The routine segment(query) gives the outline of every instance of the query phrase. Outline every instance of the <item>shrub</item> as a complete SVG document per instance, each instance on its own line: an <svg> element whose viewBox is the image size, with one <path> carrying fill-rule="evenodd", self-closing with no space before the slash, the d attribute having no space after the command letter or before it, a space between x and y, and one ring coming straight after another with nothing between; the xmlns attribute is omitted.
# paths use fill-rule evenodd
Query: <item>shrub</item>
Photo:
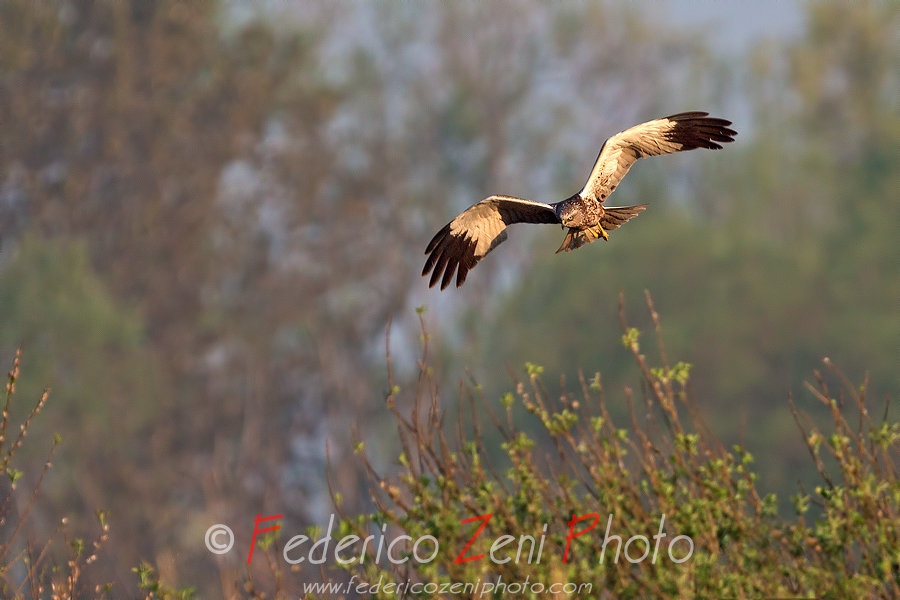
<svg viewBox="0 0 900 600"><path fill-rule="evenodd" d="M752 457L740 444L726 449L705 424L691 391L690 364L668 361L650 296L647 303L657 334L658 359L652 365L642 350L640 331L629 327L622 313L623 345L630 351L640 374L640 392L625 388L622 397L630 409L630 423L613 423L600 374L579 378L574 393L562 378L559 396L551 395L542 381L543 368L529 363L525 380L500 400L503 412L495 411L474 380L464 387L458 413L447 419L428 362L428 336L422 326L423 354L414 391L406 396L394 381L389 353L387 406L396 420L401 450L394 475L378 475L360 441L355 449L369 474L374 513L341 517L331 545L347 573L322 570L323 586L316 594L332 597L573 597L598 598L751 597L900 597L900 487L894 462L900 441L900 423L871 418L865 384L856 387L826 359L825 364L841 384L836 396L819 372L809 390L832 414L827 431L790 407L822 481L811 493L801 489L791 498L797 514L789 518L778 513L776 495L759 493ZM112 585L89 585L83 575L108 535L104 515L99 512L100 534L92 545L68 537L65 518L47 541L38 545L24 538L31 509L48 469L58 437L27 501L13 501L22 474L10 465L33 419L48 399L46 390L13 439L7 435L9 409L19 371L18 355L8 379L5 410L0 425L0 471L11 483L0 508L0 596L42 598L106 597ZM317 597L285 573L278 533L257 539L271 572L271 581L254 581L249 570L235 597ZM161 585L151 565L135 568L143 598L192 598L193 589L172 590ZM359 538L339 552L340 542L352 534ZM321 532L312 527L308 538L322 540ZM340 511L341 495L332 490L334 503ZM483 431L480 413L493 425Z"/></svg>
<svg viewBox="0 0 900 600"><path fill-rule="evenodd" d="M345 553L354 582L382 583L374 597L397 598L398 587L384 589L390 581L414 597L543 597L552 584L570 584L561 590L577 597L641 598L710 597L900 597L900 488L894 463L900 439L900 424L871 418L863 386L856 387L826 359L825 364L843 383L836 397L818 371L811 392L832 411L830 431L821 430L790 406L822 481L811 493L801 489L792 499L797 514L789 518L778 514L776 496L758 491L752 456L739 445L725 449L705 425L691 393L689 364L668 362L659 333L659 322L648 294L648 307L657 330L659 365L651 367L640 342L640 333L622 321L624 342L640 371L640 394L625 388L623 398L631 410L631 423L612 423L600 374L588 379L581 375L573 393L562 380L560 397L551 397L542 381L540 367L529 364L527 380L515 382L515 391L501 400L505 413L497 414L473 381L462 396L473 415L471 433L464 432L462 411L449 428L427 360L427 334L417 384L407 411L397 408L402 395L389 370L388 407L395 413L401 447L398 474L382 477L372 466L361 443L356 448L371 478L372 514L343 518L336 540L352 534L363 538L377 534L362 554L359 541ZM478 403L502 438L507 467L497 467L475 412ZM403 564L376 559L378 535L387 531L386 546L401 533L411 538L395 545L392 556ZM531 435L519 429L512 409L521 404L541 427ZM603 553L607 531L622 538L622 551L633 535L627 554L636 560L649 548L648 558L633 562L613 555L619 544L611 538ZM434 561L416 560L411 543L425 537L417 555L428 559L437 539L440 548ZM539 435L551 440L553 452L547 455L537 452ZM540 548L540 560L527 561L532 537Z"/></svg>

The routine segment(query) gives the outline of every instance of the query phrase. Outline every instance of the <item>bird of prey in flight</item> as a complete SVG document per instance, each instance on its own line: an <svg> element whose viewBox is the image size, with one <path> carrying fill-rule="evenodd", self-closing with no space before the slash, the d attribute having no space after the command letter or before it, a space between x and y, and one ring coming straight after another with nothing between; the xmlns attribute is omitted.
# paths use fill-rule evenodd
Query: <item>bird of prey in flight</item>
<svg viewBox="0 0 900 600"><path fill-rule="evenodd" d="M608 241L608 233L644 210L648 204L625 207L606 207L602 204L614 190L636 160L643 157L663 155L700 148L721 149L721 143L732 142L737 133L729 128L731 121L708 117L706 112L685 112L643 123L610 137L603 145L587 182L580 192L560 202L548 204L507 196L494 195L468 208L439 231L424 250L428 256L422 274L432 273L429 286L433 286L440 280L442 290L448 287L456 271L456 287L463 285L469 270L507 238L506 227L515 223L543 223L560 224L569 231L557 252L576 249L601 237Z"/></svg>

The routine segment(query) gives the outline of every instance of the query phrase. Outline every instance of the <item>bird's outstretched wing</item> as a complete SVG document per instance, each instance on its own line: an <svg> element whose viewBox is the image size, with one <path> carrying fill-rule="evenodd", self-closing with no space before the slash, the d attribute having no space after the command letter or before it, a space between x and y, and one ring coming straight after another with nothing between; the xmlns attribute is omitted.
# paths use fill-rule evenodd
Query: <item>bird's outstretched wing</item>
<svg viewBox="0 0 900 600"><path fill-rule="evenodd" d="M445 289L450 283L458 267L456 286L460 287L465 280L468 272L492 250L506 239L506 226L516 223L561 223L551 205L505 196L492 196L467 209L438 232L427 246L425 252L428 256L422 273L424 277L433 269L429 285L433 287L442 276L441 289Z"/></svg>
<svg viewBox="0 0 900 600"><path fill-rule="evenodd" d="M721 144L734 141L735 131L729 128L731 122L723 119L707 117L707 112L686 112L643 123L610 137L603 145L588 181L580 193L583 197L592 198L602 203L614 190L636 160L640 158L669 154L698 148L721 149Z"/></svg>

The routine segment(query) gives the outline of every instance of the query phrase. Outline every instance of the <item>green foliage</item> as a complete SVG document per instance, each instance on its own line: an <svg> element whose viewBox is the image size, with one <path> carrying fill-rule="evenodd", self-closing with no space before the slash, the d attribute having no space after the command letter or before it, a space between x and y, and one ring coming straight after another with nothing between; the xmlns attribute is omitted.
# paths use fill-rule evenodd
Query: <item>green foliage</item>
<svg viewBox="0 0 900 600"><path fill-rule="evenodd" d="M364 583L417 581L446 587L478 581L488 583L575 584L578 597L657 598L706 597L893 597L900 595L900 479L894 466L900 450L899 423L871 419L863 386L855 386L825 360L843 384L843 395L835 399L817 371L818 386L807 386L832 415L830 429L820 429L790 406L820 479L814 495L801 492L792 496L796 517L779 517L776 495L759 492L753 457L741 444L728 450L711 435L691 393L686 362L670 366L660 337L660 366L652 366L637 347L637 329L624 327L624 338L641 375L642 402L635 403L627 387L623 396L632 415L628 429L614 425L602 387L590 388L583 377L579 394L564 393L554 401L531 364L527 383L516 382L516 393L505 396L506 422L494 415L488 402L483 406L505 440L500 447L510 468L498 471L480 433L448 439L435 398L420 397L433 384L424 358L420 364L420 389L408 416L396 414L403 451L396 476L382 477L375 472L364 453L360 454L372 479L371 491L377 512L343 519L339 535L367 536L371 524L389 523L411 539L393 557L410 559L397 567L384 560L376 564L374 547L344 568ZM662 526L658 560L613 560L614 540L604 555L605 528L625 541L638 534L652 540ZM535 437L517 429L511 410L517 402L536 418L558 451L551 458L536 452ZM412 543L426 536L440 540L436 560L416 561ZM567 537L588 527L592 520L572 521L587 515L598 515L597 527L581 535ZM674 562L688 555L686 542L673 543L678 535L690 536L694 550L683 563ZM538 560L527 560L532 538L542 545ZM544 597L532 589L520 594L500 592L498 597ZM633 559L643 552L645 542L639 538L628 550ZM481 524L485 527L466 549ZM637 406L647 407L639 420ZM809 516L812 503L818 516Z"/></svg>
<svg viewBox="0 0 900 600"><path fill-rule="evenodd" d="M147 562L142 562L139 567L132 568L132 571L140 577L139 589L147 593L146 598L158 598L162 600L192 600L196 597L194 587L187 587L175 590L166 587L161 584L153 568Z"/></svg>
<svg viewBox="0 0 900 600"><path fill-rule="evenodd" d="M542 374L544 370L544 367L528 362L525 363L526 370L529 376L538 376Z"/></svg>
<svg viewBox="0 0 900 600"><path fill-rule="evenodd" d="M622 337L622 344L628 349L636 352L639 351L639 347L638 340L640 332L637 328L629 328Z"/></svg>
<svg viewBox="0 0 900 600"><path fill-rule="evenodd" d="M7 468L7 474L9 477L11 483L11 487L14 488L17 481L22 475L22 472L12 468Z"/></svg>

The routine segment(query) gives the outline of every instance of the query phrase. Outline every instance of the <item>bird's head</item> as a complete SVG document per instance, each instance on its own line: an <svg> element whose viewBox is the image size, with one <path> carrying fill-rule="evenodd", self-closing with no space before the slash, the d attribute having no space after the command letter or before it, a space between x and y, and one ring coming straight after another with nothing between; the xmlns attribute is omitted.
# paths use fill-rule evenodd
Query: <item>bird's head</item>
<svg viewBox="0 0 900 600"><path fill-rule="evenodd" d="M576 228L582 226L583 213L578 205L568 202L564 202L557 206L557 215L559 218L563 228L569 227L572 228Z"/></svg>

